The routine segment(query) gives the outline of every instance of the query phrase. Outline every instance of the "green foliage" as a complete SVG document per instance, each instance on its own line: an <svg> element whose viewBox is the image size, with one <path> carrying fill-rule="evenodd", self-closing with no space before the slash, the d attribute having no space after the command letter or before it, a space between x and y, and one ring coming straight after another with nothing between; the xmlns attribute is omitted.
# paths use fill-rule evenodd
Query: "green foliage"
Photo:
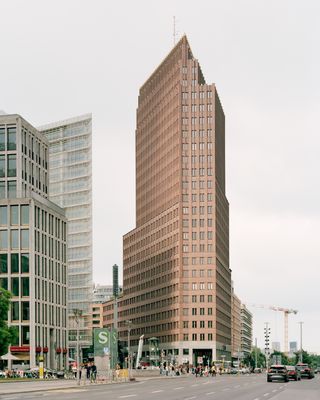
<svg viewBox="0 0 320 400"><path fill-rule="evenodd" d="M303 350L302 351L302 362L314 367L320 365L320 355L313 354L309 354L307 351ZM299 363L300 361L300 352L296 352L295 355L295 363Z"/></svg>
<svg viewBox="0 0 320 400"><path fill-rule="evenodd" d="M272 359L272 357L275 356L281 356L281 364L284 365L290 365L289 359L287 355L285 353L278 351L274 351L270 356L271 361Z"/></svg>
<svg viewBox="0 0 320 400"><path fill-rule="evenodd" d="M255 368L255 364L256 352L257 350L257 367L261 368L265 367L266 361L265 355L264 355L258 347L257 349L254 347L249 355L245 357L242 363L242 364L247 366L253 369Z"/></svg>
<svg viewBox="0 0 320 400"><path fill-rule="evenodd" d="M7 320L8 312L10 305L11 293L3 288L0 288L0 355L7 353L9 343L15 343L17 339L18 335L18 331L16 327L8 327Z"/></svg>

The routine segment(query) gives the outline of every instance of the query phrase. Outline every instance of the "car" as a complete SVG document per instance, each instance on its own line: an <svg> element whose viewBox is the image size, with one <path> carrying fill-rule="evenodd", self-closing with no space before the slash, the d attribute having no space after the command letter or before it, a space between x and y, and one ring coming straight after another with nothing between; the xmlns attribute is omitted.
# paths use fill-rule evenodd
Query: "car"
<svg viewBox="0 0 320 400"><path fill-rule="evenodd" d="M253 369L255 370L252 372L257 373L262 373L262 369L258 367Z"/></svg>
<svg viewBox="0 0 320 400"><path fill-rule="evenodd" d="M289 380L288 371L285 365L271 365L268 371L267 376L267 382L271 382L274 380L281 380L285 382L288 382Z"/></svg>
<svg viewBox="0 0 320 400"><path fill-rule="evenodd" d="M288 375L289 379L294 379L296 381L301 380L301 374L299 368L298 370L296 366L287 365L286 368L288 372Z"/></svg>
<svg viewBox="0 0 320 400"><path fill-rule="evenodd" d="M300 372L302 378L306 377L306 378L310 379L314 378L314 372L310 366L308 364L304 363L298 363L296 366L297 368Z"/></svg>

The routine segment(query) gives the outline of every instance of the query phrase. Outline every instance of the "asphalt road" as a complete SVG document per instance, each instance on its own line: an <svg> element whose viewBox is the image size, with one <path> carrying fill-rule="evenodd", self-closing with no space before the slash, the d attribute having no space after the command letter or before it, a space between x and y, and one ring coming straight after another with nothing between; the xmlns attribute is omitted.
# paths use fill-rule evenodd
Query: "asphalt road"
<svg viewBox="0 0 320 400"><path fill-rule="evenodd" d="M0 399L13 400L38 400L42 399L55 400L61 397L65 400L81 399L100 400L119 400L123 399L134 400L201 400L205 399L230 400L301 400L320 400L320 376L316 376L316 378L311 380L303 380L299 382L290 381L289 383L278 382L266 383L266 375L251 375L249 376L219 376L215 378L176 377L174 378L152 379L143 381L119 384L105 385L95 385L80 387L64 388L52 391L34 392L32 393L27 391L23 393L0 395Z"/></svg>

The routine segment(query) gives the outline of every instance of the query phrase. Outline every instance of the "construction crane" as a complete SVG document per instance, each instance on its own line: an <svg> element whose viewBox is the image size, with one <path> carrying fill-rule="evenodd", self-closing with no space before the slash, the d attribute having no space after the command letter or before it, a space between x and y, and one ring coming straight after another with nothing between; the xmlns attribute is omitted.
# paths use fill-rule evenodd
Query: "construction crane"
<svg viewBox="0 0 320 400"><path fill-rule="evenodd" d="M260 308L269 309L275 311L279 311L284 313L284 353L288 355L289 350L288 345L288 315L292 313L297 315L298 311L298 310L283 308L285 307L280 307L267 305L263 305L249 304L249 306Z"/></svg>

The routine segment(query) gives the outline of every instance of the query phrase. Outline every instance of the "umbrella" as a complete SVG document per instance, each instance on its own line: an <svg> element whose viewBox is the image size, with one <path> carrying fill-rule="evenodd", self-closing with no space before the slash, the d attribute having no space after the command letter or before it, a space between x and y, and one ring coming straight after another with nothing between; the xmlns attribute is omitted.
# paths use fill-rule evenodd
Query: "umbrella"
<svg viewBox="0 0 320 400"><path fill-rule="evenodd" d="M10 352L6 354L1 356L1 359L4 360L19 360L19 358L13 355Z"/></svg>

